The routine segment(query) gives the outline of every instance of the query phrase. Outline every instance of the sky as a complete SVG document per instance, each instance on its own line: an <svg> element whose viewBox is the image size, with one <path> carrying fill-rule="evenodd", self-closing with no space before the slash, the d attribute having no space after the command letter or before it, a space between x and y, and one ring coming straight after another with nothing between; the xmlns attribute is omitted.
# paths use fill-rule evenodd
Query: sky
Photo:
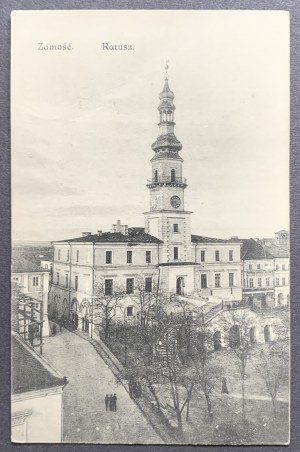
<svg viewBox="0 0 300 452"><path fill-rule="evenodd" d="M12 77L11 100L12 138L12 207L14 240L57 240L80 236L82 231L108 230L117 219L130 226L144 226L143 212L149 211L149 192L145 183L151 176L152 145L158 134L158 96L164 84L165 62L169 61L169 85L175 95L175 134L184 146L180 154L184 160L183 176L187 178L188 186L185 192L185 208L192 211L192 233L223 238L233 237L273 237L275 232L289 226L289 12L263 11L16 11L12 18ZM131 45L134 50L103 50L103 43ZM39 50L40 44L44 47L48 45L71 44L72 50Z"/></svg>

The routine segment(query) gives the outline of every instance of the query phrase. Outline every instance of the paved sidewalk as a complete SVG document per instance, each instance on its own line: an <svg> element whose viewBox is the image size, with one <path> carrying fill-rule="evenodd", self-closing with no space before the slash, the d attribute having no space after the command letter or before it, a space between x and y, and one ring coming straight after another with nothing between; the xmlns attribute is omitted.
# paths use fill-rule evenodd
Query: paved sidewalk
<svg viewBox="0 0 300 452"><path fill-rule="evenodd" d="M64 388L63 401L64 424L63 431L63 442L86 443L154 444L163 444L162 440L147 421L122 385L118 383L111 370L89 342L78 335L64 329L55 336L46 339L44 346L44 357L69 379L69 384ZM113 394L117 394L117 412L106 412L104 400L106 394Z"/></svg>

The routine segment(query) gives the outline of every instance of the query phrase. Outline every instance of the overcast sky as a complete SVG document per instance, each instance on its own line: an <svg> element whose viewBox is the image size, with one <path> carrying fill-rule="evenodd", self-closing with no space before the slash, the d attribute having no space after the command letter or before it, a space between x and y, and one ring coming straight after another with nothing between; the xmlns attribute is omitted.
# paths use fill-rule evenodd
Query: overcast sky
<svg viewBox="0 0 300 452"><path fill-rule="evenodd" d="M145 185L151 174L152 145L158 134L158 94L163 88L165 59L169 60L169 84L175 95L175 134L183 144L184 176L189 180L185 194L185 208L192 211L192 233L220 237L273 237L275 231L288 228L289 93L289 18L287 12L218 11L19 11L13 15L12 56L12 158L13 236L15 240L55 240L80 236L82 231L108 230L117 219L130 226L144 226L143 212L149 210L149 192ZM45 45L71 43L73 51L54 51L38 50L38 42ZM101 49L103 41L112 44L132 44L134 51L109 51Z"/></svg>

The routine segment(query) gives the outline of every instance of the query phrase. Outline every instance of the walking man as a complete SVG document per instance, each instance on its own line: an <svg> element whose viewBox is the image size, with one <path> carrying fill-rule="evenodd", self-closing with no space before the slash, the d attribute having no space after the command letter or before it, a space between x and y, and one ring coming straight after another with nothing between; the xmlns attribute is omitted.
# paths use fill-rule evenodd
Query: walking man
<svg viewBox="0 0 300 452"><path fill-rule="evenodd" d="M112 402L113 410L111 410L116 412L117 410L117 397L115 393L111 398Z"/></svg>
<svg viewBox="0 0 300 452"><path fill-rule="evenodd" d="M109 395L109 409L110 411L114 411L113 402L113 395Z"/></svg>
<svg viewBox="0 0 300 452"><path fill-rule="evenodd" d="M109 402L110 402L108 394L106 394L105 399L105 403L106 411L108 411L109 406Z"/></svg>

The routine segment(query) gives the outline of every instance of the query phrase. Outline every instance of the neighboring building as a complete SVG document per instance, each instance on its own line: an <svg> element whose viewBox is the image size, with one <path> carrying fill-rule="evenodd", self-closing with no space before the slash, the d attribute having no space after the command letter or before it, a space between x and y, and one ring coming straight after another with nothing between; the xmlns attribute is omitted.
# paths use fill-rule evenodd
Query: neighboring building
<svg viewBox="0 0 300 452"><path fill-rule="evenodd" d="M63 423L62 414L62 397L63 389L66 383L66 379L51 367L47 361L40 356L36 354L32 348L16 334L12 334L12 387L11 410L11 436L12 442L19 443L58 443L62 441L62 427Z"/></svg>
<svg viewBox="0 0 300 452"><path fill-rule="evenodd" d="M269 239L255 240L253 239L243 240L242 254L243 266L243 298L245 302L251 306L263 308L273 306L277 306L288 305L290 296L289 279L289 246L288 241L289 239L287 231L281 231L276 234L274 239Z"/></svg>
<svg viewBox="0 0 300 452"><path fill-rule="evenodd" d="M42 311L43 321L43 336L49 336L48 306L49 280L50 270L44 269L38 266L34 263L20 256L14 257L13 255L12 260L12 283L15 283L19 286L21 293L38 302L36 308Z"/></svg>
<svg viewBox="0 0 300 452"><path fill-rule="evenodd" d="M289 241L289 234L287 230L283 230L275 233L275 239L263 239L261 242L266 250L274 257L274 294L275 302L276 306L289 305L290 299L290 264Z"/></svg>
<svg viewBox="0 0 300 452"><path fill-rule="evenodd" d="M139 314L133 300L137 294L136 287L137 278L143 277L146 292L152 292L159 284L159 289L167 296L174 294L193 297L197 300L215 304L223 301L237 305L242 301L241 265L240 250L242 242L237 239L225 240L210 238L191 234L191 212L186 210L184 204L184 192L188 184L183 175L183 161L179 154L182 147L174 132L174 96L166 79L160 98L159 111L159 135L152 147L154 154L151 160L152 168L152 176L147 185L150 192L150 210L144 213L145 219L145 228L131 228L118 222L112 228L111 232L92 234L84 231L82 237L54 242L53 281L51 287L49 311L54 318L70 318L87 330L87 318L91 319L91 312L98 285L103 285L106 293L112 293L114 288L121 285L126 288L127 300L125 307L128 317Z"/></svg>

